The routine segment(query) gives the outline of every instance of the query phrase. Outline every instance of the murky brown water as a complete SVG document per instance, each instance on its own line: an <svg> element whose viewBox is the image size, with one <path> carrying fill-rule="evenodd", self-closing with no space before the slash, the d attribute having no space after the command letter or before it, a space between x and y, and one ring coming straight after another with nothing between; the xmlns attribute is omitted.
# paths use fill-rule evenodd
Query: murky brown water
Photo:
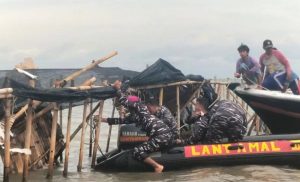
<svg viewBox="0 0 300 182"><path fill-rule="evenodd" d="M81 173L77 173L77 167L79 155L80 135L80 131L72 142L70 149L70 160L68 177L66 178L62 176L63 164L55 170L54 176L52 180L47 180L45 177L47 173L47 165L44 170L32 171L30 173L30 181L37 182L44 181L71 182L84 181L88 182L105 181L167 181L187 181L192 182L196 181L215 182L227 181L228 182L232 181L253 182L251 181L260 182L265 182L300 181L300 170L288 167L289 166L263 166L251 165L228 167L209 167L201 168L201 167L184 170L166 172L161 174L157 174L149 172L138 173L98 172L93 171L90 166L91 162L91 158L88 157L88 144L85 145L83 168ZM82 122L82 107L77 107L73 109L73 116L72 131ZM101 125L100 142L102 150L105 150L106 142L107 141L108 127L106 123ZM117 126L114 126L113 131L113 136L111 140L110 150L116 148L116 140ZM104 117L109 117L111 114L111 102L105 102ZM64 116L63 131L65 135L66 129L66 123L67 111L64 111L63 116ZM17 175L11 175L11 181L21 181L21 177ZM3 178L3 166L1 162L0 167L0 182ZM89 140L89 128L87 128L86 139L87 144Z"/></svg>

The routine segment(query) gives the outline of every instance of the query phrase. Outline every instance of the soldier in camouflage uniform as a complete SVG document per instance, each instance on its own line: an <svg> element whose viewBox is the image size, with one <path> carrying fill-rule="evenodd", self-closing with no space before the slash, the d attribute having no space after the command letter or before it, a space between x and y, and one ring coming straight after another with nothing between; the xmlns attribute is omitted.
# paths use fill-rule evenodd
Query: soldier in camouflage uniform
<svg viewBox="0 0 300 182"><path fill-rule="evenodd" d="M164 122L153 115L151 115L147 108L148 107L139 101L135 102L129 102L127 95L120 91L121 83L117 80L113 86L118 90L117 94L120 102L123 106L134 110L138 117L136 121L141 128L146 132L149 138L147 142L145 142L138 146L134 148L133 155L134 158L140 161L144 161L146 163L150 165L154 168L155 172L162 172L164 167L152 159L149 155L150 153L161 150L167 148L171 145L172 141L172 133L170 129Z"/></svg>
<svg viewBox="0 0 300 182"><path fill-rule="evenodd" d="M179 131L177 127L177 123L174 117L171 112L167 107L163 106L159 106L158 100L153 96L152 95L147 97L145 101L147 107L151 114L155 115L156 117L160 119L171 129L173 136L174 141L177 139L179 139Z"/></svg>
<svg viewBox="0 0 300 182"><path fill-rule="evenodd" d="M190 144L203 143L219 143L224 138L228 138L229 142L236 142L242 139L244 134L246 133L247 126L246 115L245 111L238 105L230 101L224 100L217 100L217 96L214 92L209 84L210 89L206 89L206 92L212 92L210 93L204 93L204 97L198 98L195 107L195 115L189 120L189 124L193 124L192 136L184 142Z"/></svg>

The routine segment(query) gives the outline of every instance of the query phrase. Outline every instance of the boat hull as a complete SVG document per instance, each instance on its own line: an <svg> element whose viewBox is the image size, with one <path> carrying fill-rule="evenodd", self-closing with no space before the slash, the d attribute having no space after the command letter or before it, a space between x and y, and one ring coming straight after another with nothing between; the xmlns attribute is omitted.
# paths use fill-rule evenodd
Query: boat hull
<svg viewBox="0 0 300 182"><path fill-rule="evenodd" d="M300 96L295 95L291 95L277 92L254 89L243 89L238 87L234 90L236 94L244 100L255 112L263 121L267 125L270 130L272 134L287 134L300 133Z"/></svg>
<svg viewBox="0 0 300 182"><path fill-rule="evenodd" d="M263 136L256 136L246 137L243 141L236 143L227 143L203 145L191 145L174 147L167 151L153 153L150 156L159 163L163 164L166 170L184 169L197 166L201 167L206 166L221 166L234 165L257 164L268 165L266 164L275 165L288 165L299 166L300 162L300 134L295 135L285 135ZM132 150L128 149L123 151L115 150L110 153L110 157L106 158L104 157L98 158L95 170L106 170L129 171L151 171L152 169L143 163L135 160L132 156Z"/></svg>

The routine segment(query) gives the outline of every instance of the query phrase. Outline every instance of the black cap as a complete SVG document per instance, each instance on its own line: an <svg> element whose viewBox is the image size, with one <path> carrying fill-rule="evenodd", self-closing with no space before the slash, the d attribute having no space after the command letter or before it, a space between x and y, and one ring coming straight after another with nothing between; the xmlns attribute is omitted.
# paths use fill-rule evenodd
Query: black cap
<svg viewBox="0 0 300 182"><path fill-rule="evenodd" d="M150 93L151 94L146 94L145 99L145 104L155 105L159 105L159 103L158 98L154 96L154 95Z"/></svg>
<svg viewBox="0 0 300 182"><path fill-rule="evenodd" d="M237 50L240 52L245 51L249 53L250 50L248 46L244 44L241 44L238 48Z"/></svg>
<svg viewBox="0 0 300 182"><path fill-rule="evenodd" d="M263 49L273 48L273 44L271 40L268 39L264 41L263 44Z"/></svg>

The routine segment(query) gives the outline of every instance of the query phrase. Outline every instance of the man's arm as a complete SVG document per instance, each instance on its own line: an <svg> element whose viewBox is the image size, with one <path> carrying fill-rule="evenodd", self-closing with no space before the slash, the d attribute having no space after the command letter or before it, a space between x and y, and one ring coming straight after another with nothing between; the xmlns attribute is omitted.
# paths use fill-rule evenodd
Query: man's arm
<svg viewBox="0 0 300 182"><path fill-rule="evenodd" d="M250 58L250 60L254 66L248 71L252 72L257 73L259 72L261 67L259 63L253 58Z"/></svg>
<svg viewBox="0 0 300 182"><path fill-rule="evenodd" d="M291 67L288 60L287 59L281 52L277 50L278 51L274 51L274 56L276 56L279 61L285 66L286 74L287 72L287 78L286 76L287 81L291 81L292 72Z"/></svg>

